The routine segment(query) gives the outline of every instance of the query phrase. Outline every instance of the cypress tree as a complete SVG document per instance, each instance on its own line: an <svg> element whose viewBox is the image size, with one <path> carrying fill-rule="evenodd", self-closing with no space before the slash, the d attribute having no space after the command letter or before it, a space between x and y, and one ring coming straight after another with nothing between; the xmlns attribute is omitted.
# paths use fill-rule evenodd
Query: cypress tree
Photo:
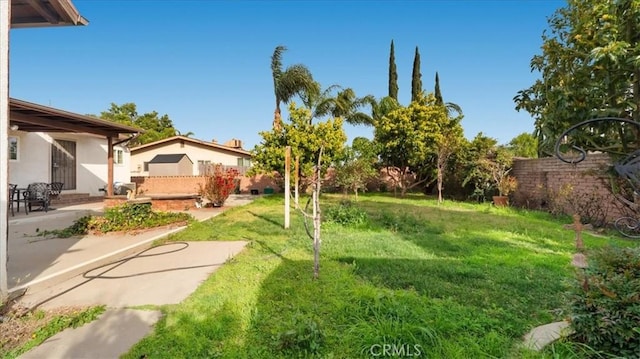
<svg viewBox="0 0 640 359"><path fill-rule="evenodd" d="M438 72L436 72L435 79L435 85L434 94L437 106L438 105L442 105L444 104L440 89Z"/></svg>
<svg viewBox="0 0 640 359"><path fill-rule="evenodd" d="M397 101L398 99L398 78L396 66L395 62L394 43L392 39L390 47L389 68L389 96Z"/></svg>
<svg viewBox="0 0 640 359"><path fill-rule="evenodd" d="M420 69L421 62L418 47L416 46L415 54L414 58L413 67L412 77L412 81L411 103L417 100L422 92L422 85Z"/></svg>

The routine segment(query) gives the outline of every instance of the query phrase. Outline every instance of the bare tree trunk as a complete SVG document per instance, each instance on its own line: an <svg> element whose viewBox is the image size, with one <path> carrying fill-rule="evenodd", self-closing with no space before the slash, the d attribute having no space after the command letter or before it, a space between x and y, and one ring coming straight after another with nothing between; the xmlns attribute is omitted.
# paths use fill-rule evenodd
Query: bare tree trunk
<svg viewBox="0 0 640 359"><path fill-rule="evenodd" d="M282 127L281 112L278 104L276 105L276 109L274 112L274 120L272 125L274 130L277 132L279 132L281 131L283 126Z"/></svg>
<svg viewBox="0 0 640 359"><path fill-rule="evenodd" d="M440 153L437 158L437 178L438 200L438 204L443 203L443 198L442 194L443 188L444 173L446 169L446 166L449 155L448 156L449 151L445 151Z"/></svg>
<svg viewBox="0 0 640 359"><path fill-rule="evenodd" d="M318 162L315 171L314 178L315 176L313 195L313 210L314 232L313 246L314 250L314 279L319 279L320 260L321 230L321 214L319 198L321 187L321 162L322 148L318 158Z"/></svg>
<svg viewBox="0 0 640 359"><path fill-rule="evenodd" d="M443 186L443 171L441 166L439 165L437 169L437 179L438 199L438 204L444 203L443 202L442 192Z"/></svg>
<svg viewBox="0 0 640 359"><path fill-rule="evenodd" d="M290 165L291 147L287 146L285 150L285 175L284 192L285 199L284 197L285 202L284 207L284 228L287 229L290 227Z"/></svg>
<svg viewBox="0 0 640 359"><path fill-rule="evenodd" d="M299 208L299 182L300 178L299 173L299 156L296 156L295 165L295 187L294 192L295 190L294 197L294 202L295 208Z"/></svg>

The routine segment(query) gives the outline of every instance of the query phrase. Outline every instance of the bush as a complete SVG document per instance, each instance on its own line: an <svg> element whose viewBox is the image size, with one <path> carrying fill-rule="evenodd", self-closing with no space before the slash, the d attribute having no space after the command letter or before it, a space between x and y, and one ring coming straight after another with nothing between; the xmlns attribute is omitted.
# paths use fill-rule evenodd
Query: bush
<svg viewBox="0 0 640 359"><path fill-rule="evenodd" d="M571 324L575 331L575 339L594 349L625 358L640 358L640 248L614 248L608 247L598 250L589 256L589 265L584 274L579 277L575 287L571 294ZM587 285L584 284L585 277Z"/></svg>
<svg viewBox="0 0 640 359"><path fill-rule="evenodd" d="M238 172L237 170L231 168L224 170L222 165L218 164L213 168L213 171L205 176L205 181L204 185L200 184L199 193L202 197L203 196L216 206L222 206L233 191L239 192L239 180L237 180Z"/></svg>
<svg viewBox="0 0 640 359"><path fill-rule="evenodd" d="M329 207L325 212L324 220L328 222L331 222L343 225L357 225L366 223L368 218L367 213L363 210L348 201L343 201L337 206Z"/></svg>
<svg viewBox="0 0 640 359"><path fill-rule="evenodd" d="M129 203L109 208L105 211L104 216L84 216L74 221L73 225L61 230L57 230L43 231L39 234L43 236L52 235L61 238L66 238L79 235L85 235L91 232L105 233L116 231L121 231L151 228L175 223L192 221L193 217L189 214L180 212L154 212L151 208L151 204L137 203L132 204Z"/></svg>

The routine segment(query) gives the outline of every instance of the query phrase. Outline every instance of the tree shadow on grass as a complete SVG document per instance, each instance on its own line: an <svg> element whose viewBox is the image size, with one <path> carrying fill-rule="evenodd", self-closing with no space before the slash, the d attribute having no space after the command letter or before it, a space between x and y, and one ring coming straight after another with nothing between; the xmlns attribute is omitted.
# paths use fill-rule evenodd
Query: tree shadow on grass
<svg viewBox="0 0 640 359"><path fill-rule="evenodd" d="M257 218L261 219L265 221L281 228L283 227L283 223L275 220L264 215L258 214L252 211L248 211L248 213Z"/></svg>
<svg viewBox="0 0 640 359"><path fill-rule="evenodd" d="M532 326L539 308L530 306L531 302L538 303L540 299L520 288L514 290L505 278L496 278L496 271L488 272L480 268L463 268L452 259L420 260L345 257L338 261L324 260L321 264L320 280L312 280L313 261L285 259L262 283L251 324L245 335L246 350L260 350L259 354L268 357L370 358L375 356L369 351L374 345L397 343L420 346L424 355L435 358L492 356L504 358L514 342Z"/></svg>

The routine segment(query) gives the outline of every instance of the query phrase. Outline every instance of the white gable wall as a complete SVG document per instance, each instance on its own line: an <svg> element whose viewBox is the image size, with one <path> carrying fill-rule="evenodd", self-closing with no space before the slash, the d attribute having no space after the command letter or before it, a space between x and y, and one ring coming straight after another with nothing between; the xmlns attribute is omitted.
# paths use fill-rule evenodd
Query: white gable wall
<svg viewBox="0 0 640 359"><path fill-rule="evenodd" d="M19 131L9 131L9 137L18 137L18 161L9 160L9 183L14 183L24 187L33 182L51 182L51 144L54 139L72 141L76 142L76 190L64 190L63 193L88 193L93 196L105 195L99 189L104 187L107 181L107 142L106 138L86 134L64 133L34 133ZM130 182L129 162L130 156L128 148L116 145L114 148L123 150L123 164L114 164L114 182Z"/></svg>
<svg viewBox="0 0 640 359"><path fill-rule="evenodd" d="M238 158L250 158L250 156L214 148L206 146L202 146L189 142L180 143L180 141L176 141L163 144L162 146L154 146L150 148L143 149L136 151L131 157L131 175L136 176L149 176L148 171L144 171L144 162L150 162L157 154L186 154L193 162L193 175L198 175L198 161L209 161L213 164L221 163L226 166L237 166L238 162Z"/></svg>

